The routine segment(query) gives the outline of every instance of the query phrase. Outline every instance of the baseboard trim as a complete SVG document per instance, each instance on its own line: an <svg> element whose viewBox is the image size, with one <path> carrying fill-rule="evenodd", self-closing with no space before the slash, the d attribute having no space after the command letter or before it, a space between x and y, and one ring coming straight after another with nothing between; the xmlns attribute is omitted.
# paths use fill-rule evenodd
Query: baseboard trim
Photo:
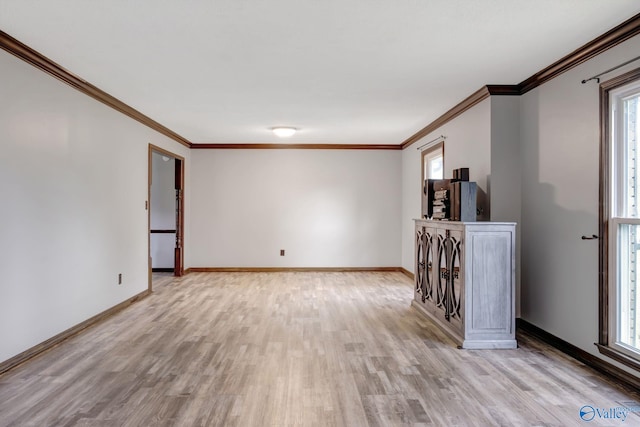
<svg viewBox="0 0 640 427"><path fill-rule="evenodd" d="M174 272L174 268L152 268L152 272Z"/></svg>
<svg viewBox="0 0 640 427"><path fill-rule="evenodd" d="M148 289L78 324L31 348L5 361L0 363L0 375L10 370L61 343L67 339L98 323L103 321L136 302L147 296L151 293Z"/></svg>
<svg viewBox="0 0 640 427"><path fill-rule="evenodd" d="M634 391L640 391L640 379L626 371L619 368L593 355L530 323L525 320L519 318L515 320L517 329L527 333L532 336L552 346L571 357L583 363L589 367L607 376L617 383L625 387Z"/></svg>
<svg viewBox="0 0 640 427"><path fill-rule="evenodd" d="M403 272L401 267L192 267L187 270L191 273L200 272L370 272L374 271L387 272Z"/></svg>
<svg viewBox="0 0 640 427"><path fill-rule="evenodd" d="M400 271L406 276L412 280L412 281L416 279L415 278L414 273L402 267L400 267Z"/></svg>

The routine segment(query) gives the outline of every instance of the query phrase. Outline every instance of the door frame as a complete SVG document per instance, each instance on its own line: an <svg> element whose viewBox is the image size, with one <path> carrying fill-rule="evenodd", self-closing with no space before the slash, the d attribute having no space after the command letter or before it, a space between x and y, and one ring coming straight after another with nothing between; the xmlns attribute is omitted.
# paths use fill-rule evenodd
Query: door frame
<svg viewBox="0 0 640 427"><path fill-rule="evenodd" d="M151 208L152 162L152 156L154 152L171 157L175 159L175 188L177 192L178 205L176 223L176 243L174 251L174 276L178 277L184 275L184 206L185 162L183 157L172 152L152 144L148 145L148 191L146 204L148 221L147 233L148 237L148 290L152 291L152 269L151 246Z"/></svg>

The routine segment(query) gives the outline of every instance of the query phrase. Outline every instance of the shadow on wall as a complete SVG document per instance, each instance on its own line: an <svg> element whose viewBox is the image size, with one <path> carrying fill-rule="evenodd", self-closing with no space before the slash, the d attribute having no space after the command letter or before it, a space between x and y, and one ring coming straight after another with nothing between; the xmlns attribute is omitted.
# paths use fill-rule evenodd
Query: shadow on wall
<svg viewBox="0 0 640 427"><path fill-rule="evenodd" d="M479 186L477 186L476 204L477 208L477 221L491 221L490 208L490 175L487 175L486 179L487 185L487 189L486 191Z"/></svg>
<svg viewBox="0 0 640 427"><path fill-rule="evenodd" d="M541 140L539 114L539 93L535 92L525 114L521 131L522 143L522 173L521 288L521 318L576 345L598 341L598 240L582 240L580 236L597 234L598 226L597 214L562 207L577 199L599 189L585 187L585 182L571 175L571 170L560 166L574 165L575 159L575 147L583 145L584 141L577 145L575 136L563 139ZM545 173L555 182L540 182L541 152L550 153L544 164ZM568 126L572 117L563 117L561 122L556 122L557 126ZM568 200L558 200L559 189Z"/></svg>
<svg viewBox="0 0 640 427"><path fill-rule="evenodd" d="M549 183L537 183L531 191L535 193L535 209L526 207L523 213L522 275L521 282L521 314L522 318L552 333L564 327L581 329L587 319L581 319L579 312L586 311L598 314L598 240L582 240L580 236L593 234L592 230L597 231L598 216L581 211L565 209L557 203L555 187ZM595 340L598 332L594 331Z"/></svg>

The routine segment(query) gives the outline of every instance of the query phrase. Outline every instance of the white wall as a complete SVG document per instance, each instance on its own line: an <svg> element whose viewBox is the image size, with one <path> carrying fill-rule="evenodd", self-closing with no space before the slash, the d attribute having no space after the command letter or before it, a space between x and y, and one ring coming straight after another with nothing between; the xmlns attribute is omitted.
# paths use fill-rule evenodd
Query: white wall
<svg viewBox="0 0 640 427"><path fill-rule="evenodd" d="M193 185L192 222L194 233L191 246L193 267L380 267L400 265L401 151L369 150L194 150L192 154L192 181ZM285 249L287 255L280 257L280 249Z"/></svg>
<svg viewBox="0 0 640 427"><path fill-rule="evenodd" d="M151 205L150 219L151 229L162 229L167 230L176 228L175 159L153 151L152 156L152 168ZM175 233L152 233L150 237L152 268L174 268ZM162 159L167 157L167 161Z"/></svg>
<svg viewBox="0 0 640 427"><path fill-rule="evenodd" d="M520 129L520 96L491 96L491 178L490 205L492 221L516 222L516 316L520 317L521 269L521 226L522 222L521 213L522 206L521 195L521 164Z"/></svg>
<svg viewBox="0 0 640 427"><path fill-rule="evenodd" d="M521 214L521 178L520 121L520 96L492 96L490 100L491 104L491 154L490 204L492 221L519 221Z"/></svg>
<svg viewBox="0 0 640 427"><path fill-rule="evenodd" d="M451 177L455 168L470 167L470 181L477 181L478 189L484 191L490 195L491 153L491 99L486 99L409 147L402 151L402 267L410 271L414 272L414 224L412 220L420 217L421 207L420 193L421 189L421 151L416 149L422 145L442 135L447 136L444 145L445 169L444 176Z"/></svg>
<svg viewBox="0 0 640 427"><path fill-rule="evenodd" d="M635 57L640 50L640 37L635 37L528 93L521 97L522 187L522 318L600 358L594 343L598 341L598 241L581 240L582 235L598 234L599 136L599 99L598 84L594 81L582 85L582 80ZM606 76L605 80L640 65L636 63Z"/></svg>
<svg viewBox="0 0 640 427"><path fill-rule="evenodd" d="M190 153L186 148L139 123L94 100L7 53L0 51L0 193L3 199L0 214L0 272L0 361L4 361L37 344L147 289L147 213L145 209L148 175L148 144L152 143L186 157L188 170ZM119 286L116 279L120 272L125 282ZM187 222L187 243L189 238L189 226Z"/></svg>

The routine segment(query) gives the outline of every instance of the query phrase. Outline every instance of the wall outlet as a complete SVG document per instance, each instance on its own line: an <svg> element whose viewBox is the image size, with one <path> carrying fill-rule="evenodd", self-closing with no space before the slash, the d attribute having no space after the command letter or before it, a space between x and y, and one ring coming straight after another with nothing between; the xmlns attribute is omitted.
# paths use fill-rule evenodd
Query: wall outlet
<svg viewBox="0 0 640 427"><path fill-rule="evenodd" d="M285 251L286 250L282 249L280 251L280 256L285 256Z"/></svg>
<svg viewBox="0 0 640 427"><path fill-rule="evenodd" d="M122 273L118 274L118 285L121 285L122 283Z"/></svg>

